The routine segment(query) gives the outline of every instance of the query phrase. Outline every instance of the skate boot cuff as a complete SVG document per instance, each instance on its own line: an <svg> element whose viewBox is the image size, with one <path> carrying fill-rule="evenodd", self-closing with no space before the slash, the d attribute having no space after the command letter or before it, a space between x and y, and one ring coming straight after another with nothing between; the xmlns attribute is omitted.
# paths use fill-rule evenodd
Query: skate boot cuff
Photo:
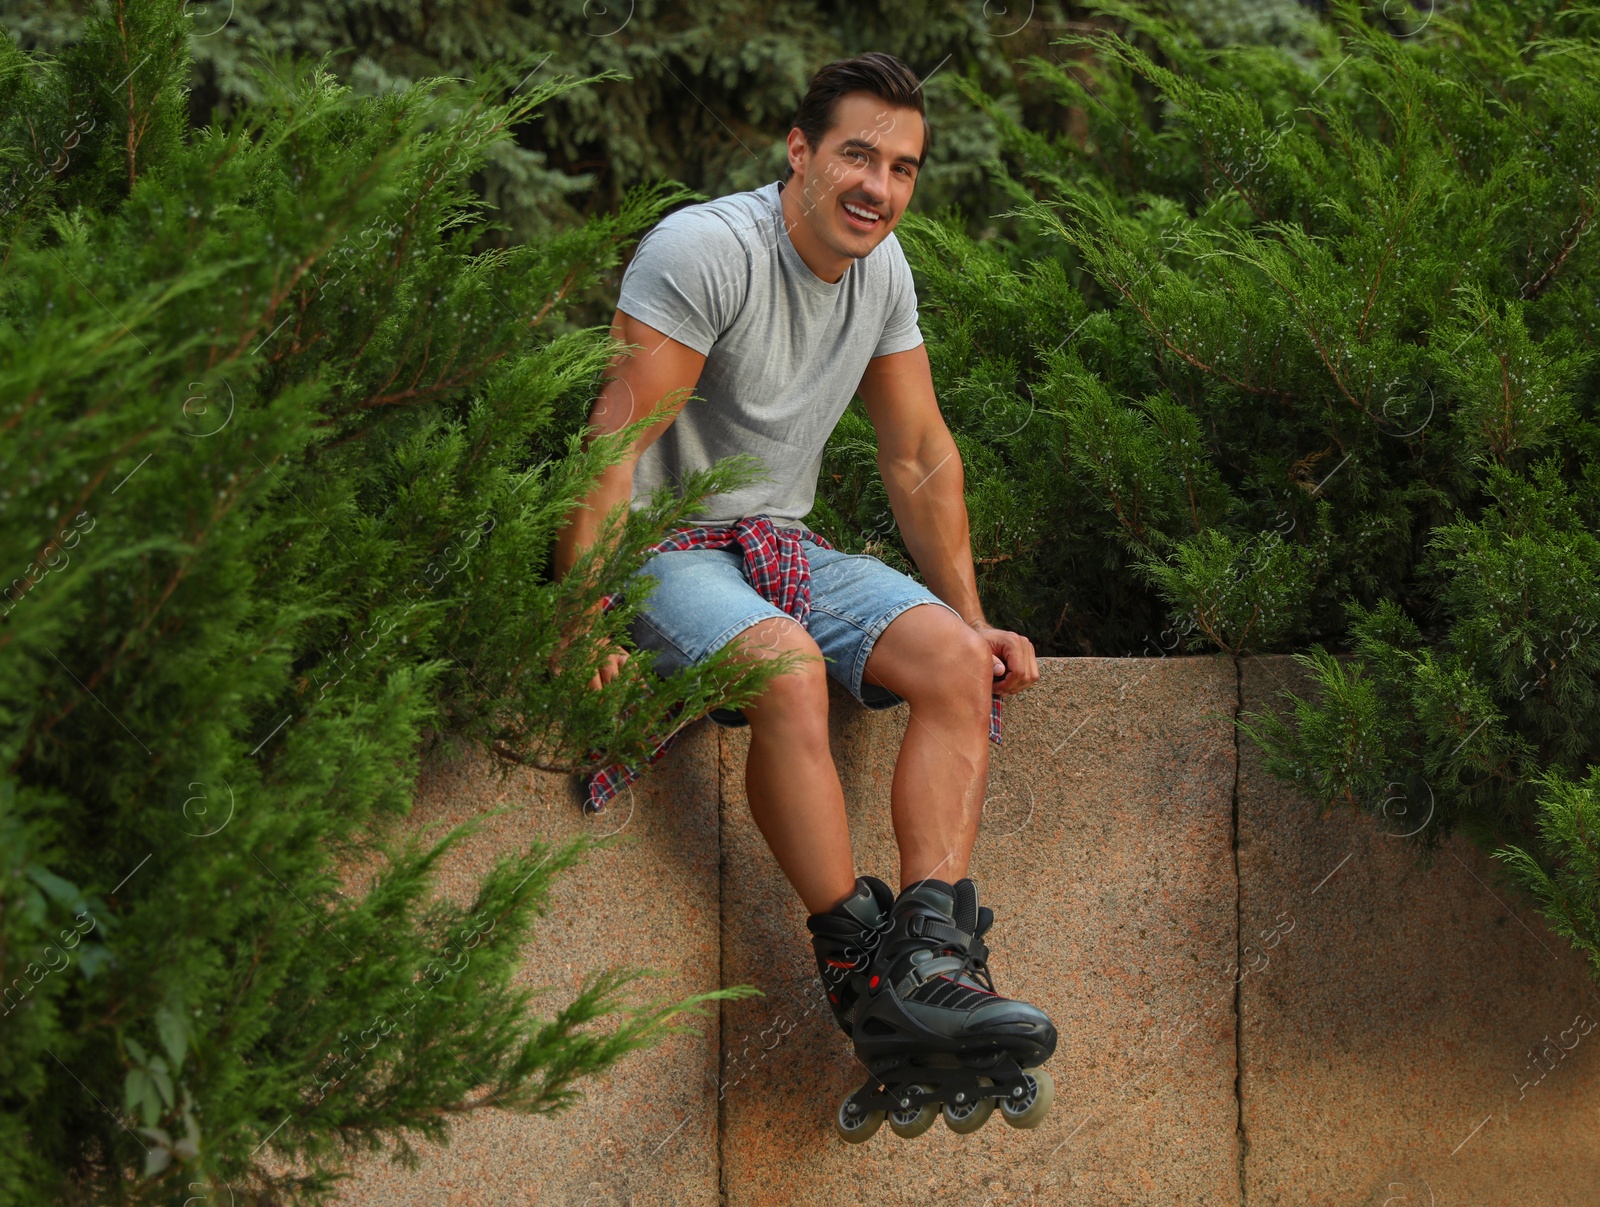
<svg viewBox="0 0 1600 1207"><path fill-rule="evenodd" d="M893 893L884 882L875 877L862 876L857 878L855 891L827 913L808 915L808 929L817 934L817 928L811 925L811 920L829 917L845 918L868 928L878 928L887 915L893 900Z"/></svg>
<svg viewBox="0 0 1600 1207"><path fill-rule="evenodd" d="M951 914L957 897L957 888L937 878L926 878L914 882L901 891L897 899L896 904L909 899L919 901L937 908L941 913Z"/></svg>

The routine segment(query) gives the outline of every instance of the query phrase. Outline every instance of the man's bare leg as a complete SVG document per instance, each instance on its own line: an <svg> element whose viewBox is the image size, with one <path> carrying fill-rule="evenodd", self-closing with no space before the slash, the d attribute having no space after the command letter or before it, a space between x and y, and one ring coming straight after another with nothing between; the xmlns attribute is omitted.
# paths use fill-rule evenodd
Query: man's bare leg
<svg viewBox="0 0 1600 1207"><path fill-rule="evenodd" d="M966 875L982 811L989 760L988 730L995 659L987 644L959 618L943 607L921 604L902 613L880 635L867 662L865 678L908 700L911 712L892 783L892 818L900 850L900 888L930 877L952 883Z"/></svg>
<svg viewBox="0 0 1600 1207"><path fill-rule="evenodd" d="M827 912L855 891L856 879L841 786L828 744L828 693L825 667L817 646L801 626L791 620L774 618L754 625L731 642L745 659L767 659L788 651L809 654L810 658L772 681L760 699L743 709L752 730L746 770L746 789L752 815L784 873L811 914Z"/></svg>

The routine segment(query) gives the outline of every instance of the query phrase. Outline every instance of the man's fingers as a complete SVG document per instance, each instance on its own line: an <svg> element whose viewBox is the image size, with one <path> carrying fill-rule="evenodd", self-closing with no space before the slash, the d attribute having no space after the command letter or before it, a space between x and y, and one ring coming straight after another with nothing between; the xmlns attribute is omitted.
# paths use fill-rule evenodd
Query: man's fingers
<svg viewBox="0 0 1600 1207"><path fill-rule="evenodd" d="M588 689L597 690L617 677L623 665L628 661L629 653L624 650L612 650L601 663L596 672L588 682Z"/></svg>
<svg viewBox="0 0 1600 1207"><path fill-rule="evenodd" d="M1020 635L996 629L991 637L991 646L995 653L997 663L1004 663L1005 674L994 686L996 694L1007 695L1022 691L1037 681L1039 676L1037 659L1031 643Z"/></svg>
<svg viewBox="0 0 1600 1207"><path fill-rule="evenodd" d="M1039 679L1039 671L1037 657L1031 642L1020 634L1017 638L1020 658L1019 677L1020 678L1019 689L1030 686Z"/></svg>
<svg viewBox="0 0 1600 1207"><path fill-rule="evenodd" d="M1038 681L1040 675L1037 657L1031 642L1025 638L1019 637L1022 654L1021 680L1018 687L1018 691L1029 687Z"/></svg>
<svg viewBox="0 0 1600 1207"><path fill-rule="evenodd" d="M622 667L630 657L626 651L616 651L609 655L601 666L598 675L599 680L603 683L609 683L618 676Z"/></svg>

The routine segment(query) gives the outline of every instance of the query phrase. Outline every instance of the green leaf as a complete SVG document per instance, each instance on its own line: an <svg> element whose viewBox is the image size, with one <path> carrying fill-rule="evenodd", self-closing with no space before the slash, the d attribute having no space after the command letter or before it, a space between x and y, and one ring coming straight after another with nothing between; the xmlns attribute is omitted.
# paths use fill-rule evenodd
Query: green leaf
<svg viewBox="0 0 1600 1207"><path fill-rule="evenodd" d="M82 943L79 949L78 965L85 980L91 980L102 970L112 963L113 957L109 948L102 944Z"/></svg>
<svg viewBox="0 0 1600 1207"><path fill-rule="evenodd" d="M149 1069L151 1077L160 1092L162 1104L167 1108L171 1108L176 1102L172 1081L164 1058L156 1057L151 1061Z"/></svg>
<svg viewBox="0 0 1600 1207"><path fill-rule="evenodd" d="M185 1057L188 1038L190 1031L188 1019L180 1008L169 1005L157 1009L155 1016L157 1029L174 1072L180 1071Z"/></svg>
<svg viewBox="0 0 1600 1207"><path fill-rule="evenodd" d="M170 1164L172 1153L169 1148L158 1145L147 1152L143 1171L145 1177L152 1177L166 1170Z"/></svg>
<svg viewBox="0 0 1600 1207"><path fill-rule="evenodd" d="M141 1119L146 1126L154 1126L160 1116L160 1095L149 1073L140 1067L130 1071L125 1078L124 1095L126 1108Z"/></svg>
<svg viewBox="0 0 1600 1207"><path fill-rule="evenodd" d="M82 903L82 892L77 886L44 868L35 866L28 869L28 877L37 884L53 899L59 903L70 908L77 908Z"/></svg>

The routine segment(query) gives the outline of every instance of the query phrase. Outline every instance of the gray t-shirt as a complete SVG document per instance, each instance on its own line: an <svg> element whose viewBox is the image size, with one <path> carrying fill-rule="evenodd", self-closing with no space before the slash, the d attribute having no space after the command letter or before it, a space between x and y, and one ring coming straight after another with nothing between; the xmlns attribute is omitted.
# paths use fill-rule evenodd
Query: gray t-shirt
<svg viewBox="0 0 1600 1207"><path fill-rule="evenodd" d="M921 344L912 274L893 232L865 258L853 261L836 284L819 279L798 255L783 224L779 183L674 211L644 236L624 275L617 308L708 357L692 398L665 432L640 458L633 479L633 506L641 507L655 488L733 454L750 454L765 465L766 479L707 500L697 520L718 524L761 513L794 527L813 506L824 446L874 357L905 351Z"/></svg>

